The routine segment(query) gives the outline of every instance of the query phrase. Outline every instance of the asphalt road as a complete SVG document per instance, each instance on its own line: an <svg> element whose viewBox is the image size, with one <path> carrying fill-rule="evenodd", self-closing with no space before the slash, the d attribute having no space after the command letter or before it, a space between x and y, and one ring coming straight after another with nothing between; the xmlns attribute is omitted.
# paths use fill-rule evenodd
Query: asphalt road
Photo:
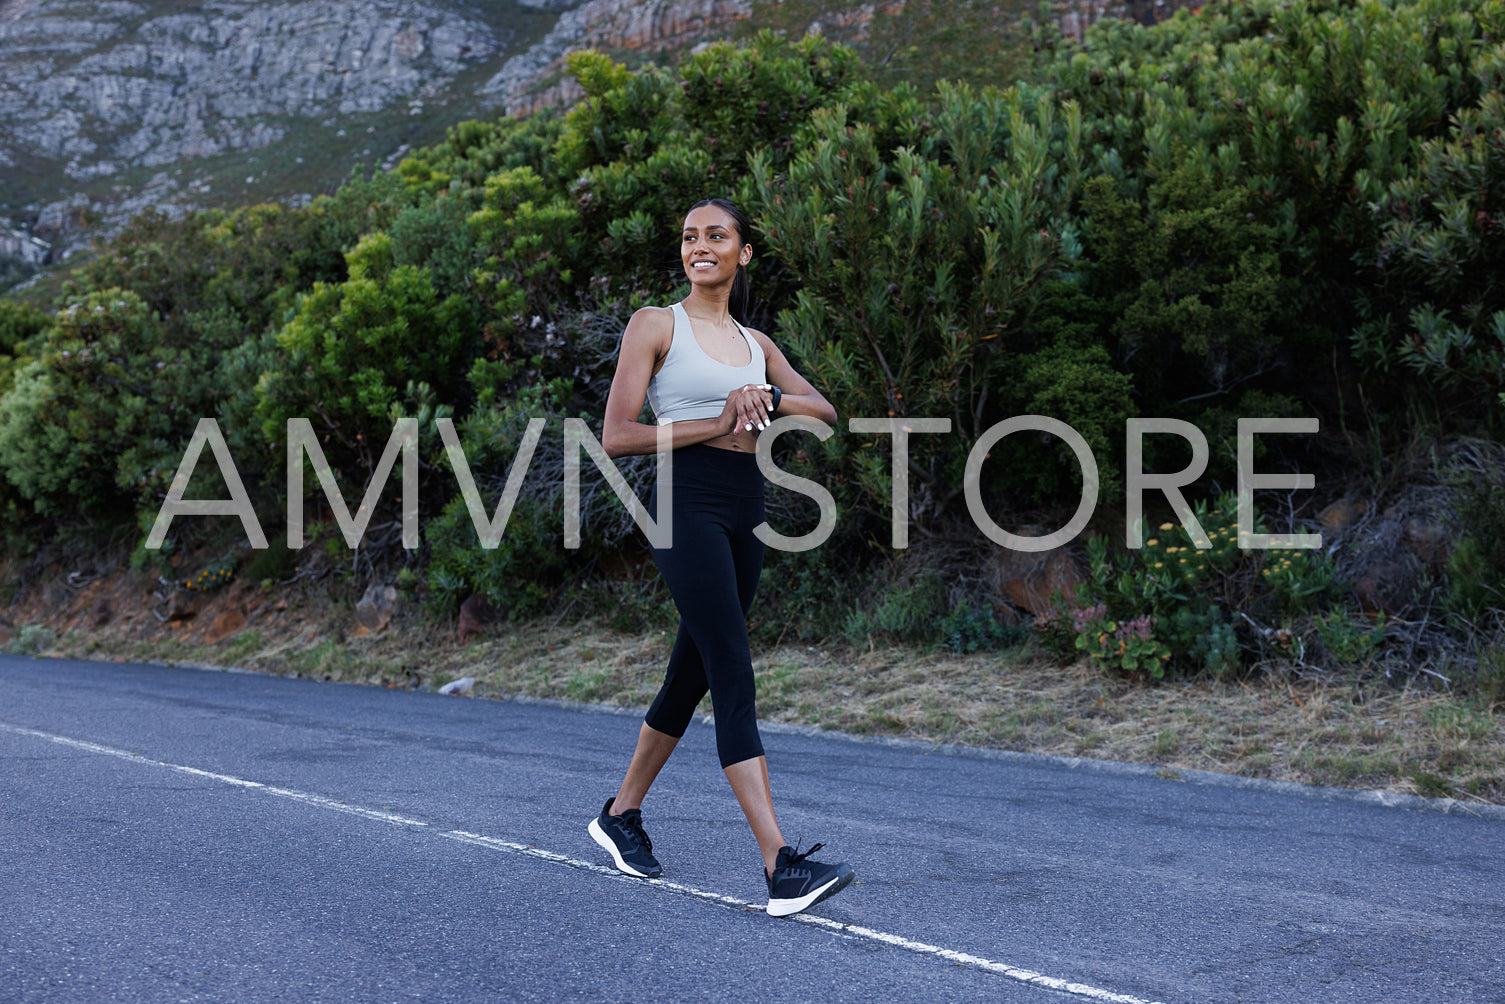
<svg viewBox="0 0 1505 1004"><path fill-rule="evenodd" d="M0 1001L978 1000L1016 1002L1497 1002L1505 1000L1505 815L1387 806L1326 791L1181 781L1045 758L991 756L788 731L764 733L785 835L828 844L818 858L850 860L858 882L800 919L767 918L757 850L716 762L712 728L695 723L644 807L665 878L653 883L616 876L584 827L617 784L639 724L636 716L175 668L0 656Z"/></svg>

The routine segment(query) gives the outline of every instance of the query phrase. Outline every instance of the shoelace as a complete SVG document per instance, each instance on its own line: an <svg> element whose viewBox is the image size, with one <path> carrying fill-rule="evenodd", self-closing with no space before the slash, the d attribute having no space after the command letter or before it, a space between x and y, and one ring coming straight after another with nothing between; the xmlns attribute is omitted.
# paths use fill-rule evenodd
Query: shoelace
<svg viewBox="0 0 1505 1004"><path fill-rule="evenodd" d="M787 858L785 864L786 868L805 860L811 855L820 850L825 844L817 842L804 852L798 852L798 843L795 848L795 853Z"/></svg>
<svg viewBox="0 0 1505 1004"><path fill-rule="evenodd" d="M652 843L642 825L640 817L632 816L623 816L620 820L620 827L627 832L630 838L644 850L652 853Z"/></svg>

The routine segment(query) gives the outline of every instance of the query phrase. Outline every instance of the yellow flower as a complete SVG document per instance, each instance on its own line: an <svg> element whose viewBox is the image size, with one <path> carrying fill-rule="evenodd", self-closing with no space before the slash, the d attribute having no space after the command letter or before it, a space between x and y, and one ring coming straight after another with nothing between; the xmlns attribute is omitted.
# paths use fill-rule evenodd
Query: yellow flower
<svg viewBox="0 0 1505 1004"><path fill-rule="evenodd" d="M1152 538L1145 541L1146 546L1153 547L1158 546L1159 542L1157 538Z"/></svg>
<svg viewBox="0 0 1505 1004"><path fill-rule="evenodd" d="M1163 567L1163 563L1158 561L1156 562L1155 562L1153 567L1158 568L1159 568Z"/></svg>
<svg viewBox="0 0 1505 1004"><path fill-rule="evenodd" d="M1161 524L1158 529L1162 531L1168 531L1174 529L1174 524L1167 522L1168 523Z"/></svg>

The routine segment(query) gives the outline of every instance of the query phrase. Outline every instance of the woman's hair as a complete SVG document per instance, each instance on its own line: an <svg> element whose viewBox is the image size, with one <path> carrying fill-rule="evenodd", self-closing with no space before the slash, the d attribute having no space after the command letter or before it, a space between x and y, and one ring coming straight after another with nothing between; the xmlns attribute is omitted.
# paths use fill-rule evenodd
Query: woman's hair
<svg viewBox="0 0 1505 1004"><path fill-rule="evenodd" d="M745 267L739 263L730 293L728 307L729 314L740 324L747 326L746 316L750 303L750 291ZM724 211L731 217L739 239L744 244L749 243L752 229L751 221L742 210L731 202L723 198L709 198L696 203L689 210L709 206L713 206Z"/></svg>

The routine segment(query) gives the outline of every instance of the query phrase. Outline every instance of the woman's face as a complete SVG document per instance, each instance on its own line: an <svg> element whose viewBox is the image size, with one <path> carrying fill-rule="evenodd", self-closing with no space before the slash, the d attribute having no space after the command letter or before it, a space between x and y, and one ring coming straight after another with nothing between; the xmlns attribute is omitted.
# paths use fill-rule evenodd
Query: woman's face
<svg viewBox="0 0 1505 1004"><path fill-rule="evenodd" d="M684 221L681 244L681 256L684 269L692 284L698 285L728 282L735 277L739 264L746 264L751 256L751 247L743 243L731 215L717 206L708 205L692 209Z"/></svg>

